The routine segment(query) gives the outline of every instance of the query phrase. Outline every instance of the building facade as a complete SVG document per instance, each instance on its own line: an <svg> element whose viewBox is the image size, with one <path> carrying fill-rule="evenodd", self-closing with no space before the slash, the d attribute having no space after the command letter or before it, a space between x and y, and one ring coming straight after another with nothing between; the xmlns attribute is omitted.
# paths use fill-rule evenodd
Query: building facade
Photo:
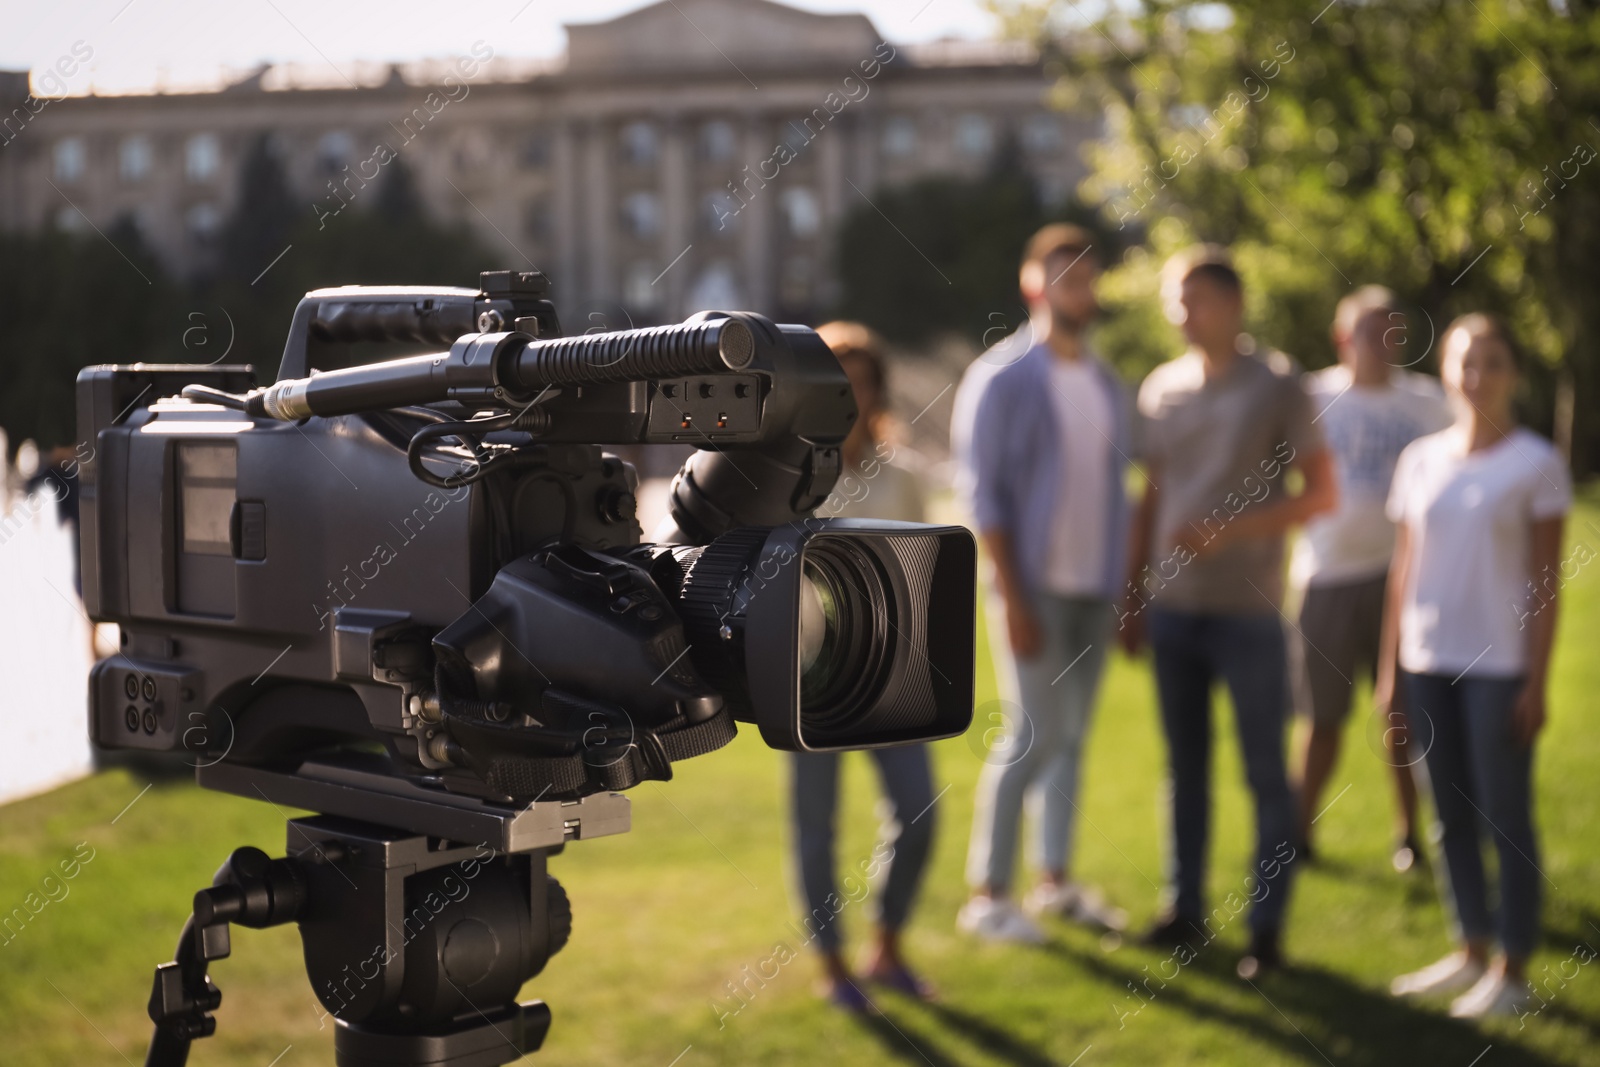
<svg viewBox="0 0 1600 1067"><path fill-rule="evenodd" d="M1064 197L1084 174L1078 147L1098 132L1094 121L1048 108L1050 81L1036 56L1017 46L965 41L913 47L886 43L864 15L819 15L760 0L664 0L607 22L568 26L568 52L557 61L535 64L508 61L486 43L453 60L380 68L343 66L338 82L313 86L289 68L268 68L218 91L29 99L0 118L0 228L107 229L129 217L165 262L180 274L204 271L218 229L237 204L239 166L259 137L268 135L307 211L331 226L346 207L360 210L391 159L405 159L426 207L438 218L466 222L497 257L489 266L536 267L551 275L566 319L664 321L707 307L741 307L804 320L833 298L832 239L847 211L871 202L876 190L933 174L977 175L1003 150L1034 177L1047 201ZM13 101L26 94L26 75L0 75L0 92Z"/></svg>

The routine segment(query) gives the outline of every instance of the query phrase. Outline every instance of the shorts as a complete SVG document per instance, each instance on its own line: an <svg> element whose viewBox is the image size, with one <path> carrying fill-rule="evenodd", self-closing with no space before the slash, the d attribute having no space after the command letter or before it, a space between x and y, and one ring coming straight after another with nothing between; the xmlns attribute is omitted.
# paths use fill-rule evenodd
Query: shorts
<svg viewBox="0 0 1600 1067"><path fill-rule="evenodd" d="M1290 636L1290 664L1295 710L1320 725L1338 725L1347 718L1351 708L1354 680L1362 667L1375 678L1383 615L1387 574L1368 579L1320 586L1312 585L1305 592L1295 633Z"/></svg>

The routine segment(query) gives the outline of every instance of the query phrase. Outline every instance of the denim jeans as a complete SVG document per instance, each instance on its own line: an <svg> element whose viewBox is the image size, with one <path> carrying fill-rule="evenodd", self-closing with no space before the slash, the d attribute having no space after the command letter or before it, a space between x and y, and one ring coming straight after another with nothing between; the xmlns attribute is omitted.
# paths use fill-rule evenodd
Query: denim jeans
<svg viewBox="0 0 1600 1067"><path fill-rule="evenodd" d="M1436 810L1443 827L1441 887L1452 909L1459 938L1486 941L1496 936L1507 956L1526 959L1537 946L1542 874L1538 867L1539 852L1533 822L1531 789L1532 747L1519 744L1511 735L1511 716L1523 678L1449 676L1403 673L1412 737L1425 746L1425 761ZM1498 906L1491 909L1482 853L1482 837L1493 836L1499 867Z"/></svg>
<svg viewBox="0 0 1600 1067"><path fill-rule="evenodd" d="M1247 779L1256 807L1256 864L1238 894L1254 901L1249 922L1255 932L1274 932L1282 927L1295 851L1294 807L1285 769L1284 730L1287 700L1286 649L1281 623L1277 615L1211 615L1151 608L1149 627L1162 720L1169 751L1173 842L1170 873L1174 908L1179 917L1195 923L1203 922L1205 873L1210 824L1211 691L1215 680L1225 681L1232 699Z"/></svg>
<svg viewBox="0 0 1600 1067"><path fill-rule="evenodd" d="M1040 594L1034 602L1044 638L1040 653L1028 659L1011 659L1012 673L1003 679L1007 692L1022 708L1022 717L1008 716L1002 741L991 748L979 781L967 867L968 884L1006 891L1012 882L1024 799L1028 799L1035 826L1035 861L1047 871L1066 871L1072 851L1082 751L1111 633L1112 609L1106 600ZM1005 629L990 629L1002 641Z"/></svg>
<svg viewBox="0 0 1600 1067"><path fill-rule="evenodd" d="M931 851L936 818L930 758L925 744L870 750L881 776L885 797L881 810L883 817L876 856L892 849L872 910L879 926L899 930L907 920ZM836 920L855 890L839 897L835 859L840 753L794 752L791 756L791 799L800 882L808 911L806 928L813 931L818 948L827 952L839 951L841 939Z"/></svg>

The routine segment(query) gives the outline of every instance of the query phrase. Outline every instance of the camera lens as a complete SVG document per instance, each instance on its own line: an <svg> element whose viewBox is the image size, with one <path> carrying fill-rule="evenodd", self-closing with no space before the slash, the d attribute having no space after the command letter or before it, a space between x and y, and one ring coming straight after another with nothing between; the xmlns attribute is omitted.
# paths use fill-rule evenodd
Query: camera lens
<svg viewBox="0 0 1600 1067"><path fill-rule="evenodd" d="M801 595L800 614L800 655L802 674L802 685L814 684L819 662L823 664L822 670L826 670L837 641L839 625L839 608L832 589L814 562L807 561ZM825 649L830 655L824 656Z"/></svg>
<svg viewBox="0 0 1600 1067"><path fill-rule="evenodd" d="M838 538L819 538L808 546L802 559L798 653L800 661L800 715L803 723L814 730L845 730L868 710L883 685L889 646L891 602L877 560L857 542Z"/></svg>
<svg viewBox="0 0 1600 1067"><path fill-rule="evenodd" d="M937 739L962 733L971 721L975 542L965 529L857 519L815 519L773 527L739 527L702 546L652 545L633 550L680 613L695 666L740 720L758 725L767 744L789 750L827 751Z"/></svg>

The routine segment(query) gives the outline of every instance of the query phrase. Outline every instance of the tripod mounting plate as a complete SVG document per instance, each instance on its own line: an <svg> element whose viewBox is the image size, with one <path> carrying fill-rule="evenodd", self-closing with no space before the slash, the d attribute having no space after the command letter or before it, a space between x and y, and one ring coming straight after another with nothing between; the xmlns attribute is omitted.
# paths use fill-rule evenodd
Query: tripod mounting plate
<svg viewBox="0 0 1600 1067"><path fill-rule="evenodd" d="M405 830L415 834L482 845L502 854L558 847L566 842L624 833L631 828L631 810L628 798L616 792L591 794L577 801L538 801L522 804L503 804L435 789L350 761L308 760L290 772L223 761L197 769L197 781L202 787L278 804Z"/></svg>
<svg viewBox="0 0 1600 1067"><path fill-rule="evenodd" d="M467 1025L457 1032L423 1037L367 1031L340 1022L336 1040L336 1067L392 1067L396 1064L406 1064L410 1067L495 1067L538 1050L551 1025L551 1011L542 1001L531 1001L484 1014L480 1023Z"/></svg>

